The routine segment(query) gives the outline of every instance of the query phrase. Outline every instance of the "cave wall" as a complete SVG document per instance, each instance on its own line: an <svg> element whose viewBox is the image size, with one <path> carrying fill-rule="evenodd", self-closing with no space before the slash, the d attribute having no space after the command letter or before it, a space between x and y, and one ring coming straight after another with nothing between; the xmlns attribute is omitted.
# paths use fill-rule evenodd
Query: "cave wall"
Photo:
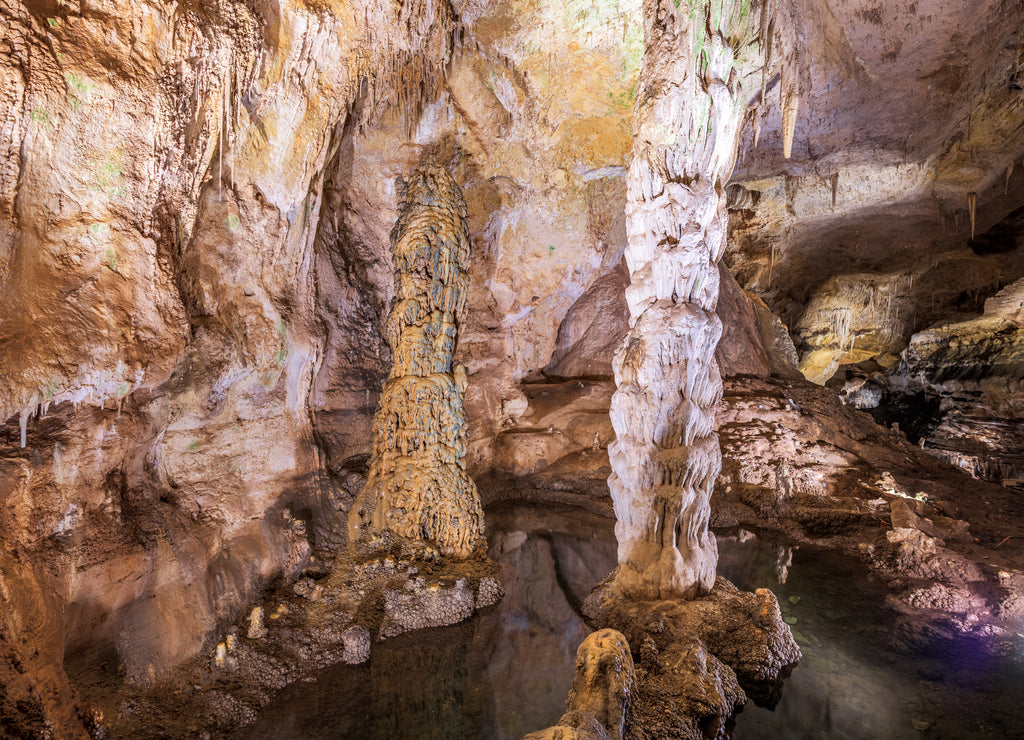
<svg viewBox="0 0 1024 740"><path fill-rule="evenodd" d="M381 331L394 289L387 237L397 208L395 178L431 152L456 174L465 193L476 257L471 267L470 314L458 352L470 371L471 471L487 469L494 433L526 406L517 382L550 363L562 317L593 281L619 264L623 235L621 174L629 144L630 88L639 65L638 35L607 8L571 15L524 5L462 6L464 26L454 27L449 6L275 2L205 4L4 2L0 9L5 106L0 222L0 397L4 583L9 585L6 676L12 688L52 674L53 691L35 698L45 719L73 733L62 657L76 678L101 662L122 665L131 681L149 682L202 649L272 578L301 570L313 545L344 545L343 515L360 487L369 448L369 424L391 357ZM545 34L585 33L581 47L547 51ZM574 77L573 96L562 95L565 68Z"/></svg>
<svg viewBox="0 0 1024 740"><path fill-rule="evenodd" d="M0 402L4 421L1 496L11 515L3 533L3 581L28 585L13 589L5 640L13 655L4 677L52 675L53 689L38 698L41 713L63 737L75 733L60 656L75 656L70 674L113 659L133 681L147 682L208 646L219 625L238 616L270 578L299 571L346 490L326 479L308 403L326 345L315 241L326 174L347 129L386 114L394 80L418 77L418 95L432 94L453 43L449 6L323 5L300 3L4 3L0 8L4 89L2 223ZM33 588L53 594L48 608L32 601Z"/></svg>
<svg viewBox="0 0 1024 740"><path fill-rule="evenodd" d="M625 331L625 178L642 44L638 3L538 5L520 0L466 3L284 0L161 3L112 0L0 0L0 567L5 595L2 682L56 727L75 727L64 667L76 678L101 662L117 663L133 681L147 682L203 649L273 578L301 571L312 547L345 545L344 516L364 481L372 416L392 360L382 329L395 290L388 236L398 209L397 179L429 154L450 169L464 193L473 248L466 316L456 357L469 370L467 467L487 502L508 496L573 497L558 478L571 472L595 509L607 509L607 400L600 382ZM744 129L737 176L752 196L732 207L731 242L719 307L727 331L717 358L725 374L791 374L795 354L781 316L806 353L818 346L835 362L833 313L848 304L861 351L895 355L957 300L980 311L984 299L1024 274L1013 236L989 228L1024 203L1020 117L1021 9L1010 0L894 5L799 0L793 7L806 24L798 41L800 108L790 160L785 161L778 80L765 80L766 99ZM576 421L546 378L579 378L592 398Z"/></svg>

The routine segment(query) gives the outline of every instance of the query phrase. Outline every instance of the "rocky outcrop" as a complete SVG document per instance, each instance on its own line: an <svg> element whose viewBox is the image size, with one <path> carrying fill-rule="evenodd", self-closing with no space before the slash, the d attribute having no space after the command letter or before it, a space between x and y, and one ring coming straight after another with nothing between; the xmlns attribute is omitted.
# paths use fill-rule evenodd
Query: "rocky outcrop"
<svg viewBox="0 0 1024 740"><path fill-rule="evenodd" d="M64 670L64 637L60 630L62 605L55 597L52 578L41 578L0 544L0 590L4 603L0 616L0 725L10 737L54 737L79 739L88 737L85 723L92 717L82 717L76 709L75 694Z"/></svg>
<svg viewBox="0 0 1024 740"><path fill-rule="evenodd" d="M1024 277L1007 286L985 301L982 315L963 321L945 323L914 334L909 341L900 374L936 392L979 389L985 383L1015 382L1024 377Z"/></svg>
<svg viewBox="0 0 1024 740"><path fill-rule="evenodd" d="M620 263L615 268L597 280L571 307L559 327L556 350L544 372L548 377L611 377L613 357L628 330L628 315L624 294L631 281L624 261Z"/></svg>
<svg viewBox="0 0 1024 740"><path fill-rule="evenodd" d="M603 514L610 514L607 483L610 470L607 449L614 434L607 411L614 387L592 370L611 367L612 345L619 346L625 333L627 316L623 292L602 299L602 310L591 315L593 291L585 294L566 316L559 337L579 336L570 346L560 345L560 365L589 370L573 380L561 380L555 377L523 384L520 391L527 402L521 412L510 420L511 425L496 435L491 471L479 481L485 505L504 499L568 502ZM725 328L715 354L723 376L777 374L783 377L799 376L792 344L785 329L757 298L742 291L724 266L719 265L722 289L716 312ZM605 342L602 329L614 321L620 331L614 342ZM603 337L597 348L586 338ZM602 278L598 283L605 292L607 285Z"/></svg>
<svg viewBox="0 0 1024 740"><path fill-rule="evenodd" d="M1024 476L1024 439L1018 427L1024 403L1021 382L1024 378L1024 280L1017 280L985 300L983 314L962 320L943 322L911 335L899 366L886 379L887 400L896 406L904 397L929 407L930 411L920 423L918 433L922 447L962 469L973 477L1017 487Z"/></svg>
<svg viewBox="0 0 1024 740"><path fill-rule="evenodd" d="M667 601L639 603L623 597L614 583L604 582L588 599L583 608L591 622L619 629L631 645L639 646L636 685L627 719L625 738L699 738L716 737L725 730L727 720L751 697L761 704L772 705L783 682L802 655L784 621L776 597L767 589L758 589L756 593L743 593L720 577L710 593L689 601Z"/></svg>
<svg viewBox="0 0 1024 740"><path fill-rule="evenodd" d="M625 296L629 279L624 262L597 280L571 307L560 325L556 349L544 373L549 378L592 378L611 377L614 354L627 334L629 317ZM739 286L727 267L718 263L720 292L716 312L723 326L722 338L714 350L723 377L745 374L798 377L796 353L787 329L756 295L745 291Z"/></svg>
<svg viewBox="0 0 1024 740"><path fill-rule="evenodd" d="M567 710L556 726L524 736L523 740L624 740L630 709L637 689L635 671L629 644L621 633L610 629L603 629L590 634L578 648L572 687L567 702Z"/></svg>
<svg viewBox="0 0 1024 740"><path fill-rule="evenodd" d="M729 385L718 422L726 460L720 479L713 520L717 526L769 527L792 538L846 551L889 579L892 604L902 611L910 631L1004 635L1021 613L1021 603L1006 586L1024 575L1024 533L1020 497L1004 487L972 479L907 441L899 431L878 426L865 414L843 406L833 392L801 383L744 379ZM1001 650L998 640L991 640L992 650Z"/></svg>
<svg viewBox="0 0 1024 740"><path fill-rule="evenodd" d="M802 315L794 325L793 331L804 351L800 363L800 370L805 377L815 383L823 384L830 379L840 366L878 358L889 358L891 367L895 365L895 358L903 349L909 336L914 305L914 272L901 274L878 275L861 273L834 277L819 288L810 299Z"/></svg>
<svg viewBox="0 0 1024 740"><path fill-rule="evenodd" d="M447 555L467 557L483 542L483 515L476 486L466 471L466 426L463 399L467 383L465 367L452 361L458 338L458 325L465 308L471 246L463 198L457 184L443 168L429 163L416 169L408 183L392 238L394 252L396 297L388 319L387 336L395 360L374 418L373 450L368 479L349 516L353 541L364 540L387 531L416 543L431 543Z"/></svg>
<svg viewBox="0 0 1024 740"><path fill-rule="evenodd" d="M716 313L722 322L723 329L722 336L716 348L716 357L723 377L746 375L800 377L795 349L787 328L771 311L757 295L743 290L725 265L719 262L720 290Z"/></svg>

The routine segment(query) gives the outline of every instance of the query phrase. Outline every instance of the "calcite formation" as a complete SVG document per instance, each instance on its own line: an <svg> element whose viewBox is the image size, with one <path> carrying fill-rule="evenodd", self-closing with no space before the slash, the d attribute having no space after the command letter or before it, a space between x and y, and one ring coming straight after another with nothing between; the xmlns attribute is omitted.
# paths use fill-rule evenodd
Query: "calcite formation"
<svg viewBox="0 0 1024 740"><path fill-rule="evenodd" d="M373 423L373 450L368 481L349 517L353 540L383 530L413 541L434 543L444 554L467 557L483 539L483 516L478 492L465 467L465 415L462 402L467 384L465 368L452 360L457 341L459 318L465 307L471 245L466 220L466 207L458 185L444 168L428 163L416 169L406 187L405 195L392 236L396 293L385 331L395 359Z"/></svg>
<svg viewBox="0 0 1024 740"><path fill-rule="evenodd" d="M743 592L721 577L710 595L702 599L665 601L654 604L638 602L622 594L613 582L605 581L585 600L582 610L591 622L616 625L624 642L628 641L639 657L636 663L637 680L625 724L625 737L708 739L723 736L729 718L751 698L761 705L772 705L784 680L802 656L800 650L782 616L779 604L771 590L760 588L753 593ZM578 661L574 691L581 675Z"/></svg>
<svg viewBox="0 0 1024 740"><path fill-rule="evenodd" d="M617 387L610 409L616 440L608 447L613 472L608 481L616 511L619 552L618 585L635 598L691 597L712 590L718 553L714 537L708 530L709 500L722 459L714 430L714 408L722 393L721 375L714 353L723 329L715 310L720 285L717 263L725 247L727 224L725 186L734 166L740 127L756 85L762 84L767 48L772 39L770 7L744 1L675 3L664 0L647 0L644 4L645 51L634 118L634 148L628 176L626 260L632 282L626 292L630 330L613 363Z"/></svg>
<svg viewBox="0 0 1024 740"><path fill-rule="evenodd" d="M472 616L476 605L473 591L469 586L466 578L461 578L452 586L446 587L438 583L427 584L422 577L408 580L402 589L387 590L384 595L385 620L381 630L381 638L394 637L407 631L456 624Z"/></svg>
<svg viewBox="0 0 1024 740"><path fill-rule="evenodd" d="M603 629L592 633L581 643L577 651L572 687L566 704L568 709L556 726L524 736L524 740L624 740L631 700L635 699L637 679L629 644L621 632L611 629Z"/></svg>

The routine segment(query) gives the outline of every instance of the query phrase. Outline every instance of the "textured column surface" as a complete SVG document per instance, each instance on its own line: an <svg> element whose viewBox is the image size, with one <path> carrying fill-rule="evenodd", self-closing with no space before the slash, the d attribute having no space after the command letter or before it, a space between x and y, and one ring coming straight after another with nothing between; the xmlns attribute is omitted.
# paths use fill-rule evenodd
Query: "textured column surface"
<svg viewBox="0 0 1024 740"><path fill-rule="evenodd" d="M631 328L613 363L617 386L610 412L617 439L609 446L612 470L609 483L617 517L618 558L617 585L630 597L642 599L690 597L710 591L716 578L717 544L708 526L712 488L721 466L720 447L714 429L714 408L722 393L722 380L713 354L723 329L715 312L719 288L717 263L725 247L727 217L724 187L734 166L740 130L749 102L761 86L770 22L768 9L746 0L663 0L644 0L645 49L634 117L634 146L628 178L626 259L632 282L626 292Z"/></svg>
<svg viewBox="0 0 1024 740"><path fill-rule="evenodd" d="M466 207L457 183L442 167L427 163L416 169L409 181L391 237L395 268L395 297L385 330L395 360L373 421L373 445L368 480L349 517L352 540L385 530L410 540L435 544L442 553L463 557L470 554L483 537L483 514L476 486L465 470L465 418L463 400L466 383L465 369L453 361L459 319L465 305L471 244L465 219Z"/></svg>

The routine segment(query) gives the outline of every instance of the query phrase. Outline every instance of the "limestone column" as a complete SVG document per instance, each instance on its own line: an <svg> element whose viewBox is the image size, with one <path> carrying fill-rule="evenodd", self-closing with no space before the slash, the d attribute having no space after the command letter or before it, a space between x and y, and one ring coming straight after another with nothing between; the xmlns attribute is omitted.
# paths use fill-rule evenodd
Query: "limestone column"
<svg viewBox="0 0 1024 740"><path fill-rule="evenodd" d="M466 558L483 539L483 514L477 489L465 469L466 425L463 401L466 384L465 368L452 361L458 334L458 324L465 307L471 244L466 219L466 207L459 187L443 167L426 163L415 170L408 183L391 238L395 268L395 298L387 321L386 336L394 354L392 368L373 421L373 443L368 480L349 515L350 537L355 542L387 531L412 542L433 544L444 554Z"/></svg>
<svg viewBox="0 0 1024 740"><path fill-rule="evenodd" d="M613 363L617 388L610 408L616 439L609 447L612 471L609 482L617 519L618 561L615 582L626 595L637 599L688 598L709 592L715 583L718 552L714 536L709 530L710 496L722 463L713 410L722 393L722 379L713 354L723 329L715 312L719 288L717 263L725 247L727 225L725 186L734 166L740 131L750 101L760 90L770 31L770 9L748 0L643 0L645 48L634 116L634 146L628 175L626 260L632 282L626 292L631 328Z"/></svg>

